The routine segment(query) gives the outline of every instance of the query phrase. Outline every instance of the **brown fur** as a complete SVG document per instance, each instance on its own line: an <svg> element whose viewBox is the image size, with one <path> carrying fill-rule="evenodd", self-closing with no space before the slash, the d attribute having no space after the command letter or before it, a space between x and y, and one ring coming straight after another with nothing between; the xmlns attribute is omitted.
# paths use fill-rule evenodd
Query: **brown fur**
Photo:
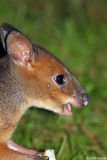
<svg viewBox="0 0 107 160"><path fill-rule="evenodd" d="M46 160L44 158L37 156L33 155L21 154L8 148L6 144L0 144L0 160Z"/></svg>
<svg viewBox="0 0 107 160"><path fill-rule="evenodd" d="M8 55L0 60L0 144L0 154L1 160L14 160L12 159L19 160L31 160L36 159L36 157L32 159L26 155L26 156L12 150L8 148L6 144L15 129L18 122L21 117L30 106L34 106L51 110L60 114L63 114L64 110L64 105L68 103L75 104L78 106L82 106L82 94L87 94L86 92L79 83L73 75L63 64L63 63L54 56L48 51L39 46L36 45L28 39L22 34L13 27L7 24L3 24L1 30L1 36L4 48L7 50ZM67 80L64 86L57 85L55 82L54 83L52 77L58 74L64 74ZM75 90L75 92L77 95L76 99L73 95Z"/></svg>

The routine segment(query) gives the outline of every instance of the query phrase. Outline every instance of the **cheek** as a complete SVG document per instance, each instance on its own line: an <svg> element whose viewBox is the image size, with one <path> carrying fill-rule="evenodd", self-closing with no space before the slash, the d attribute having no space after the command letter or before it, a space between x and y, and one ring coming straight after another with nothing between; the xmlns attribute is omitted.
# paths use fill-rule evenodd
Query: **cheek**
<svg viewBox="0 0 107 160"><path fill-rule="evenodd" d="M61 105L57 99L52 99L54 98L50 99L50 98L44 101L44 106L42 108L52 111L57 113L62 112L63 108L62 109Z"/></svg>
<svg viewBox="0 0 107 160"><path fill-rule="evenodd" d="M69 96L63 92L61 91L57 91L55 90L51 93L49 93L49 96L51 100L57 107L61 107L63 104L68 103Z"/></svg>

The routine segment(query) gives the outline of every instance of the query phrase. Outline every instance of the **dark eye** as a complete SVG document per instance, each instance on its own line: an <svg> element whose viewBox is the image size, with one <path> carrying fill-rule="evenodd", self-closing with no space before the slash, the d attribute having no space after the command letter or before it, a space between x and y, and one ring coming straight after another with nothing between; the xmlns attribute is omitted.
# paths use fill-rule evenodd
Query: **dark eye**
<svg viewBox="0 0 107 160"><path fill-rule="evenodd" d="M56 76L55 79L56 83L60 85L63 85L65 82L65 76L62 74L60 74Z"/></svg>

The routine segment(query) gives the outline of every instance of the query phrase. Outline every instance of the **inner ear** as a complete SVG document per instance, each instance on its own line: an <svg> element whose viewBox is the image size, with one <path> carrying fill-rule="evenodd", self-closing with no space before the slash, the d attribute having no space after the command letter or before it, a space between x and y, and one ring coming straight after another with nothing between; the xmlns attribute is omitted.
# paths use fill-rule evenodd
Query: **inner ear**
<svg viewBox="0 0 107 160"><path fill-rule="evenodd" d="M8 36L6 40L7 51L8 53L14 60L22 65L23 65L27 66L30 61L32 60L32 56L33 48L32 44L29 39L28 39L23 35L19 32L15 31L12 31Z"/></svg>

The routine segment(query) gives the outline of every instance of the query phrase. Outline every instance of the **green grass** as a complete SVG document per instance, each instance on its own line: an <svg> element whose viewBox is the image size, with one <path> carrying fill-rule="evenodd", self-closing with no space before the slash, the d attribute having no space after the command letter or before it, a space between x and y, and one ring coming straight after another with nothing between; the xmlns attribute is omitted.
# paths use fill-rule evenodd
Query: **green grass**
<svg viewBox="0 0 107 160"><path fill-rule="evenodd" d="M106 107L107 103L107 70L106 72L107 64L107 27L105 22L99 17L93 16L87 12L83 10L82 3L74 4L69 1L65 1L63 0L64 4L60 2L47 0L46 2L30 0L22 1L11 0L11 3L7 1L0 1L0 12L1 14L0 23L5 22L11 23L21 30L25 34L33 40L43 46L49 50L62 60L72 71L87 90L89 93L91 98L88 106L82 109L78 109L72 108L73 112L74 113L72 117L65 117L57 115L51 112L46 111L32 108L28 110L21 120L12 138L18 143L23 145L27 147L34 148L38 150L44 150L50 148L54 148L56 154L57 160L84 160L88 157L107 157L107 111ZM72 13L69 4L75 7ZM102 4L106 2L103 0ZM100 1L97 2L101 3Z"/></svg>

